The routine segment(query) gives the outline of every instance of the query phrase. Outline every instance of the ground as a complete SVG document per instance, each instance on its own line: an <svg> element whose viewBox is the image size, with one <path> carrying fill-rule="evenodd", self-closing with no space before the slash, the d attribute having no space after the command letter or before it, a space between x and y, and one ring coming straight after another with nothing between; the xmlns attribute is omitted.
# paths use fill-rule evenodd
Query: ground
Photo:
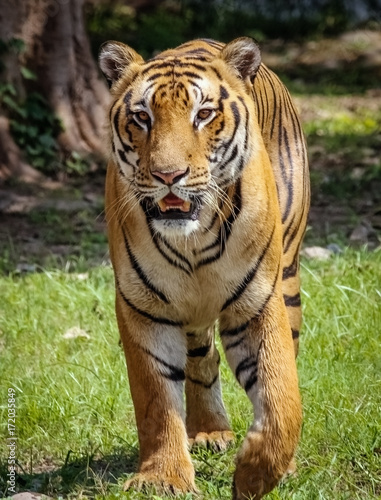
<svg viewBox="0 0 381 500"><path fill-rule="evenodd" d="M380 246L381 220L381 92L379 84L381 77L381 33L376 31L355 31L336 38L300 43L262 42L263 61L278 73L289 88L299 110L307 137L311 172L312 200L306 244L318 244L324 246L334 243L338 249L348 245L367 245L371 250ZM54 265L78 269L107 260L107 241L103 209L103 190L105 166L101 165L96 174L58 181L47 179L39 184L23 184L12 182L0 187L0 209L2 230L0 234L1 270L7 272L16 269L21 272L34 270L39 266Z"/></svg>

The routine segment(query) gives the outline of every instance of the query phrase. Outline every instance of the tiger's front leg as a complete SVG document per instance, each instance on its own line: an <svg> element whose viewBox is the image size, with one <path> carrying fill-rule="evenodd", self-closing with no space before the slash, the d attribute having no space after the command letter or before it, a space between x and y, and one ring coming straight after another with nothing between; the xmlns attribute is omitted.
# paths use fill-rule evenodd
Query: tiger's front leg
<svg viewBox="0 0 381 500"><path fill-rule="evenodd" d="M134 405L140 448L138 473L125 483L124 489L134 487L140 489L148 485L154 485L159 492L176 493L195 491L194 470L188 450L187 437L184 421L183 396L186 356L186 340L180 329L174 326L155 323L132 310L124 301L121 294L117 289L116 308L118 324L125 353L132 397Z"/></svg>
<svg viewBox="0 0 381 500"><path fill-rule="evenodd" d="M228 361L239 382L245 390L254 407L255 418L237 455L236 470L234 478L233 495L234 500L243 500L249 498L259 499L272 490L293 464L293 458L299 438L302 415L291 329L280 289L272 295L263 311L249 321L240 322L236 316L226 317L221 321L221 336Z"/></svg>
<svg viewBox="0 0 381 500"><path fill-rule="evenodd" d="M205 332L187 332L187 345L186 384L185 388L186 394L186 426L190 445L209 447L217 451L221 451L227 448L234 439L234 435L230 428L222 398L219 372L220 356L214 341L214 326Z"/></svg>

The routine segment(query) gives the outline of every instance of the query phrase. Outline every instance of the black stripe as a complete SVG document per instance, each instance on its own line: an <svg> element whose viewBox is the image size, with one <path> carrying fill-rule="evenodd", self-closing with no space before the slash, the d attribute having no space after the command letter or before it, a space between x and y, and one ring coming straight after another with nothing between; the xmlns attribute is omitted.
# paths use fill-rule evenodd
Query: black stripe
<svg viewBox="0 0 381 500"><path fill-rule="evenodd" d="M190 66L201 72L205 72L207 71L206 67L202 65L187 59L186 62L182 62L181 60L177 59L176 60L176 68L181 67L188 67ZM197 75L198 78L201 78L199 77L201 76Z"/></svg>
<svg viewBox="0 0 381 500"><path fill-rule="evenodd" d="M253 366L253 370L248 378L245 383L244 386L245 391L248 392L257 381L258 379L257 373L259 356L263 343L263 339L262 339L259 346L256 358L251 364L249 361L252 358L246 358L247 363L243 366L242 370L245 370ZM244 363L245 359L242 363L240 364ZM238 366L237 369L238 371Z"/></svg>
<svg viewBox="0 0 381 500"><path fill-rule="evenodd" d="M261 307L258 311L256 315L256 317L260 317L267 306L267 305L274 293L275 287L277 280L280 266L280 262L278 265L277 271L274 278L271 291L263 303Z"/></svg>
<svg viewBox="0 0 381 500"><path fill-rule="evenodd" d="M118 138L122 146L124 151L127 153L131 151L132 151L132 147L124 143L119 131L119 119L121 108L119 108L116 112L114 116L114 127ZM134 167L130 162L129 164Z"/></svg>
<svg viewBox="0 0 381 500"><path fill-rule="evenodd" d="M246 151L248 143L249 131L249 125L248 127L249 119L249 112L247 107L243 98L239 96L238 98L240 101L243 107L244 107L246 119L245 120L245 137L244 150Z"/></svg>
<svg viewBox="0 0 381 500"><path fill-rule="evenodd" d="M124 151L120 149L118 149L118 154L122 162L127 163L127 160L126 155Z"/></svg>
<svg viewBox="0 0 381 500"><path fill-rule="evenodd" d="M216 41L212 39L206 38L200 38L198 40L206 43L212 47L221 50L223 47L225 45L220 42ZM197 43L197 40L196 41Z"/></svg>
<svg viewBox="0 0 381 500"><path fill-rule="evenodd" d="M219 80L222 81L223 79L220 73L217 69L212 66L211 67L211 68L214 72Z"/></svg>
<svg viewBox="0 0 381 500"><path fill-rule="evenodd" d="M266 254L271 244L275 230L275 224L274 226L271 235L267 243L257 261L255 265L246 275L236 289L230 298L226 300L221 310L221 312L229 306L241 296L252 281L256 275L260 265Z"/></svg>
<svg viewBox="0 0 381 500"><path fill-rule="evenodd" d="M249 325L251 321L252 320L250 320L245 323L233 329L225 330L221 331L220 334L221 337L233 337L237 335L246 330Z"/></svg>
<svg viewBox="0 0 381 500"><path fill-rule="evenodd" d="M294 192L292 180L293 172L293 165L292 160L290 154L290 150L287 132L283 126L279 129L279 159L282 176L287 192L286 206L284 211L282 214L282 224L286 221L289 215L293 202ZM288 172L286 172L285 164L281 150L283 141L285 146L285 147L288 158ZM281 110L279 120L282 120Z"/></svg>
<svg viewBox="0 0 381 500"><path fill-rule="evenodd" d="M154 235L153 238L154 243L157 249L161 255L165 258L168 263L179 269L180 269L190 276L191 272L182 265L174 260L169 256L167 254L160 246L158 242L163 240L161 240L158 236L159 235Z"/></svg>
<svg viewBox="0 0 381 500"><path fill-rule="evenodd" d="M284 301L286 306L291 307L298 307L301 305L301 301L300 294L298 291L298 293L292 296L291 296L284 294Z"/></svg>
<svg viewBox="0 0 381 500"><path fill-rule="evenodd" d="M266 86L263 87L265 96L266 104L266 123L268 123L269 118L270 108L269 99Z"/></svg>
<svg viewBox="0 0 381 500"><path fill-rule="evenodd" d="M123 236L126 250L129 257L130 262L133 268L145 286L154 293L163 301L168 304L170 303L169 299L167 298L165 294L155 287L151 282L139 264L136 256L132 253L125 231L123 227L121 227L122 229Z"/></svg>
<svg viewBox="0 0 381 500"><path fill-rule="evenodd" d="M209 224L203 231L204 234L206 234L210 232L214 225L219 215L217 211L216 211L213 216ZM220 209L222 209L222 206L219 206ZM215 245L213 244L212 244L213 246ZM198 253L197 251L196 253ZM202 253L202 250L201 251Z"/></svg>
<svg viewBox="0 0 381 500"><path fill-rule="evenodd" d="M257 381L258 379L257 373L257 369L254 369L252 373L245 383L244 388L244 389L247 393L253 386Z"/></svg>
<svg viewBox="0 0 381 500"><path fill-rule="evenodd" d="M283 272L282 279L285 280L296 276L298 271L298 269L299 245L296 252L296 253L292 262L289 266L283 268Z"/></svg>
<svg viewBox="0 0 381 500"><path fill-rule="evenodd" d="M136 170L138 163L135 165L128 160L126 155L122 150L118 149L119 156L122 161L135 170ZM123 144L124 149L126 152L128 148L131 152L132 150L133 149L128 146ZM124 172L123 175L125 175ZM138 159L137 162L139 161Z"/></svg>
<svg viewBox="0 0 381 500"><path fill-rule="evenodd" d="M241 172L246 164L245 161L245 159L243 155L242 154L238 163L238 172Z"/></svg>
<svg viewBox="0 0 381 500"><path fill-rule="evenodd" d="M163 256L168 263L172 265L178 269L180 269L186 273L187 275L191 274L189 270L187 269L182 265L174 260L169 256L167 254L161 247L159 243L160 242L162 242L162 240L159 236L159 235L155 233L148 219L148 225L152 239L158 252Z"/></svg>
<svg viewBox="0 0 381 500"><path fill-rule="evenodd" d="M300 332L298 330L292 329L292 338L295 339L299 338L299 334Z"/></svg>
<svg viewBox="0 0 381 500"><path fill-rule="evenodd" d="M210 383L206 383L197 379L194 379L188 376L187 375L187 380L188 380L194 384L199 385L200 385L206 389L210 389L218 379L218 374L217 374Z"/></svg>
<svg viewBox="0 0 381 500"><path fill-rule="evenodd" d="M258 121L260 124L261 129L263 132L264 128L264 121L265 115L264 111L265 107L263 99L263 93L261 92L259 92L260 104L260 106L257 98L256 101L258 112ZM256 97L257 97L257 93L256 95L253 91L253 95ZM266 98L266 105L268 106L268 103ZM265 96L266 97L267 99L267 96Z"/></svg>
<svg viewBox="0 0 381 500"><path fill-rule="evenodd" d="M284 126L283 129L283 135L284 143L286 150L288 161L289 164L291 168L290 173L289 171L290 176L292 176L293 168L293 160L291 152L287 129Z"/></svg>
<svg viewBox="0 0 381 500"><path fill-rule="evenodd" d="M130 111L130 107L132 94L132 90L129 90L125 95L123 99L123 100L126 105L126 109L127 113Z"/></svg>
<svg viewBox="0 0 381 500"><path fill-rule="evenodd" d="M269 79L268 78L268 82L272 90L273 96L273 115L270 133L270 138L274 137L273 136L275 123L277 104L276 93L273 82Z"/></svg>
<svg viewBox="0 0 381 500"><path fill-rule="evenodd" d="M185 373L183 369L171 364L160 358L151 352L147 349L143 348L143 351L154 359L159 363L164 366L164 367L169 369L169 373L167 373L160 371L160 374L166 378L167 378L173 381L184 381L185 379Z"/></svg>
<svg viewBox="0 0 381 500"><path fill-rule="evenodd" d="M183 322L178 322L165 318L153 316L145 311L140 309L131 302L125 295L121 289L120 285L118 280L116 278L116 286L125 303L132 309L139 314L145 317L153 322L160 324L165 324L165 325L181 327Z"/></svg>
<svg viewBox="0 0 381 500"><path fill-rule="evenodd" d="M187 355L189 357L205 357L209 352L211 348L211 344L203 346L197 348L191 349L188 350Z"/></svg>
<svg viewBox="0 0 381 500"><path fill-rule="evenodd" d="M288 235L294 223L295 219L295 214L294 214L291 220L288 224L286 228L283 233L283 241L282 239L283 246L285 246L285 242ZM283 252L286 253L286 251Z"/></svg>
<svg viewBox="0 0 381 500"><path fill-rule="evenodd" d="M143 76L147 73L152 70L162 70L160 69L171 67L171 71L172 70L174 65L174 61L172 60L167 60L163 62L162 60L151 60L147 65L141 72L142 77Z"/></svg>
<svg viewBox="0 0 381 500"><path fill-rule="evenodd" d="M299 141L303 142L303 137L304 137L300 122L290 95L287 89L283 87L283 92L285 99L288 103L288 107L292 123L293 130L294 136L296 140L294 141L296 146L297 153L299 156L302 151L303 153L303 147L300 151L299 145Z"/></svg>
<svg viewBox="0 0 381 500"><path fill-rule="evenodd" d="M236 144L233 149L228 159L225 160L219 167L220 172L222 172L226 167L228 165L235 159L238 153L238 145Z"/></svg>
<svg viewBox="0 0 381 500"><path fill-rule="evenodd" d="M241 337L241 338L235 341L230 343L225 346L225 351L229 350L233 348L237 347L242 344L246 337L244 336Z"/></svg>
<svg viewBox="0 0 381 500"><path fill-rule="evenodd" d="M187 265L190 271L192 271L192 266L191 262L178 251L162 236L158 233L158 237L160 240L166 247L169 250L180 260L185 264Z"/></svg>
<svg viewBox="0 0 381 500"><path fill-rule="evenodd" d="M288 217L292 207L293 199L293 194L294 194L292 181L287 181L285 184L287 190L287 194L286 205L284 212L282 214L282 225L286 221Z"/></svg>
<svg viewBox="0 0 381 500"><path fill-rule="evenodd" d="M176 71L173 72L173 77L176 78L180 78L185 76L189 78L200 80L203 79L203 75L200 75L194 72L190 71L184 71L182 72ZM165 74L165 76L170 76L166 74Z"/></svg>
<svg viewBox="0 0 381 500"><path fill-rule="evenodd" d="M167 81L166 83L162 83L155 88L155 93L154 91L153 97L155 97L158 93L158 92L164 88L166 88L168 85ZM152 84L147 88L150 88L154 86L156 84Z"/></svg>
<svg viewBox="0 0 381 500"><path fill-rule="evenodd" d="M173 73L173 69L164 73L158 72L159 73L155 73L149 77L146 81L149 82L153 81L161 77L167 77L172 75Z"/></svg>
<svg viewBox="0 0 381 500"><path fill-rule="evenodd" d="M235 221L240 213L242 205L241 188L241 179L239 179L236 184L236 188L234 194L232 198L232 202L233 208L229 216L222 224L216 239L213 243L204 248L199 251L200 254L215 247L219 245L219 249L217 253L198 262L196 266L196 269L214 262L220 258L223 254L226 248L226 244L229 238L232 233L233 226Z"/></svg>
<svg viewBox="0 0 381 500"><path fill-rule="evenodd" d="M240 362L237 366L235 371L235 375L238 381L239 381L239 376L242 372L247 370L250 368L256 367L258 361L251 356L250 356L240 361Z"/></svg>
<svg viewBox="0 0 381 500"><path fill-rule="evenodd" d="M235 123L233 131L229 140L225 142L224 146L225 152L224 150L224 155L221 159L221 163L219 167L220 170L223 170L230 161L232 160L234 155L231 155L229 159L225 161L224 157L227 153L230 147L234 142L240 123L240 115L238 107L236 102L231 102L230 105L231 109L234 119L234 123ZM220 85L220 90L224 89Z"/></svg>
<svg viewBox="0 0 381 500"><path fill-rule="evenodd" d="M306 208L304 205L303 208L300 218L294 229L290 235L289 239L286 245L284 245L284 253L286 253L289 249L296 236L299 231L303 220L304 214Z"/></svg>
<svg viewBox="0 0 381 500"><path fill-rule="evenodd" d="M201 48L197 48L190 50L186 51L186 56L194 54L197 56L201 53L207 54L211 56L214 55L213 53L208 50L204 48L200 47ZM197 61L198 59L205 60L210 60L210 58L207 59L202 57L201 58L197 57L196 57ZM181 49L183 46L182 44Z"/></svg>
<svg viewBox="0 0 381 500"><path fill-rule="evenodd" d="M226 100L228 97L229 99L229 94L226 88L222 85L221 84L219 88L220 92L220 96L219 100L220 104L220 109L222 109L221 101Z"/></svg>
<svg viewBox="0 0 381 500"><path fill-rule="evenodd" d="M113 112L114 112L114 108L118 106L119 106L119 102L117 101L115 101L112 105L109 112L109 120L111 123Z"/></svg>

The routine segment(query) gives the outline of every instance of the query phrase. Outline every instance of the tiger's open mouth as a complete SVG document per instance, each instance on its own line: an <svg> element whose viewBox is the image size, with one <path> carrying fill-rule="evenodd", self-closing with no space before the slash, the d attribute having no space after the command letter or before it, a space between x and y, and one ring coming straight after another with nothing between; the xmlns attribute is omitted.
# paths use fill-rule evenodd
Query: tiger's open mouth
<svg viewBox="0 0 381 500"><path fill-rule="evenodd" d="M170 193L156 203L154 203L152 199L147 199L143 201L143 208L147 215L155 219L163 220L164 219L180 219L197 220L201 206L200 200L195 198L189 202L178 197L174 193Z"/></svg>
<svg viewBox="0 0 381 500"><path fill-rule="evenodd" d="M189 213L191 206L191 202L183 200L171 192L162 199L158 201L159 210L163 214L167 212L179 210L184 213Z"/></svg>

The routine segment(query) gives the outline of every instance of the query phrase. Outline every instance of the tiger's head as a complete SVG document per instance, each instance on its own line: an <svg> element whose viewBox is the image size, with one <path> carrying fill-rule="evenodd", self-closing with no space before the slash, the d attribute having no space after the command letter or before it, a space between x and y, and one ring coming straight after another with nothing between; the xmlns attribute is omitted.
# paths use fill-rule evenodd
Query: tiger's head
<svg viewBox="0 0 381 500"><path fill-rule="evenodd" d="M252 83L261 62L258 46L251 38L239 38L224 46L211 40L198 40L164 52L147 62L131 48L118 42L108 42L101 47L100 66L110 85L113 101L110 112L112 157L132 203L139 203L156 231L167 234L188 235L206 225L226 196L226 190L237 181L246 165L257 149L260 132L254 114Z"/></svg>

